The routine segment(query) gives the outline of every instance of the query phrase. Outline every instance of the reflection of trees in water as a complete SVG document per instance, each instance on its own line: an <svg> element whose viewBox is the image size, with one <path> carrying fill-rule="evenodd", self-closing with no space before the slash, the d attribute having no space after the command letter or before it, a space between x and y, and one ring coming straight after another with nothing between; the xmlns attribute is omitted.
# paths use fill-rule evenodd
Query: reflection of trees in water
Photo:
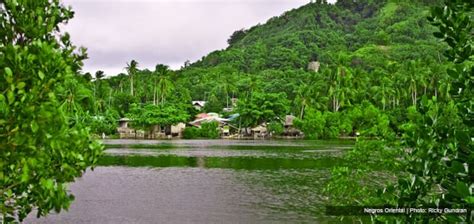
<svg viewBox="0 0 474 224"><path fill-rule="evenodd" d="M317 216L319 221L328 219L324 217L325 207L327 200L323 194L323 188L328 180L330 174L328 169L283 169L279 170L238 171L237 178L241 181L246 183L252 191L253 196L257 198L254 203L259 207L265 207L270 209L275 213L284 213L300 220L314 220Z"/></svg>
<svg viewBox="0 0 474 224"><path fill-rule="evenodd" d="M206 158L202 156L198 156L196 157L197 163L197 167L201 168L205 168L205 163L206 165L205 159Z"/></svg>

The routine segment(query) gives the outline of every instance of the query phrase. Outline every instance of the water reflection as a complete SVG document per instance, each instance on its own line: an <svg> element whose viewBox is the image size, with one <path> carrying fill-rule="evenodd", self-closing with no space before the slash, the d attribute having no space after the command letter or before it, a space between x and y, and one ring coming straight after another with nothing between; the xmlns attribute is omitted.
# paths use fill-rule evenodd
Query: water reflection
<svg viewBox="0 0 474 224"><path fill-rule="evenodd" d="M126 156L104 155L99 161L98 166L119 166L142 167L192 167L215 168L244 169L248 170L285 169L305 169L328 168L341 162L340 158L304 159L280 158L267 158L263 157L259 158L249 157L184 157L171 155L153 156Z"/></svg>
<svg viewBox="0 0 474 224"><path fill-rule="evenodd" d="M111 146L100 160L97 168L92 172L88 171L84 176L71 185L71 191L77 197L69 211L39 219L34 218L34 214L27 219L25 223L337 223L338 219L324 216L324 206L326 199L321 192L329 176L332 166L342 163L340 156L351 145L345 142L328 144L319 142L311 144L305 141L293 142L264 141L256 143L248 141L208 141L200 140L171 142L118 140L109 142Z"/></svg>

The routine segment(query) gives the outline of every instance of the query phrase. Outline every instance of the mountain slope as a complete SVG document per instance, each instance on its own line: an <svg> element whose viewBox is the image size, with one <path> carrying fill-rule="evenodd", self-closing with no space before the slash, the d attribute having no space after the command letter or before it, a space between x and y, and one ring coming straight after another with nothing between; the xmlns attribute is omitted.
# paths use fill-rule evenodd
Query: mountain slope
<svg viewBox="0 0 474 224"><path fill-rule="evenodd" d="M236 31L229 40L230 45L226 50L213 52L190 67L197 68L206 68L219 65L227 65L244 72L253 73L267 69L305 69L309 61L318 60L329 65L336 60L335 54L339 52L348 52L352 53L369 51L386 56L391 56L395 60L413 59L428 55L436 55L440 45L431 35L434 30L428 23L426 19L428 8L426 3L401 2L365 1L339 1L336 5L316 3L309 4L297 9L287 12L280 16L269 19L266 24L254 26L248 30ZM423 55L412 53L421 51Z"/></svg>

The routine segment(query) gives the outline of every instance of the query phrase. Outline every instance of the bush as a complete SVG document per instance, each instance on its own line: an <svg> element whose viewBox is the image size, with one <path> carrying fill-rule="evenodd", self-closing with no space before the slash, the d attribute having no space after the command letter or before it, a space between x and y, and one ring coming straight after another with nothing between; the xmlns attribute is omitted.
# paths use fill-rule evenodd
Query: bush
<svg viewBox="0 0 474 224"><path fill-rule="evenodd" d="M268 129L269 133L271 133L275 135L279 135L283 134L284 130L283 124L279 122L272 122L268 125Z"/></svg>
<svg viewBox="0 0 474 224"><path fill-rule="evenodd" d="M205 123L202 123L201 128L193 127L189 127L184 129L183 136L184 139L195 139L200 138L215 139L219 138L220 134L218 128L218 123L216 122L209 122Z"/></svg>
<svg viewBox="0 0 474 224"><path fill-rule="evenodd" d="M113 110L108 110L105 114L97 116L91 117L90 116L89 126L91 130L91 132L97 134L101 135L103 133L107 135L111 135L116 133L117 127L117 122L120 116L119 115L117 111Z"/></svg>
<svg viewBox="0 0 474 224"><path fill-rule="evenodd" d="M218 123L216 122L206 122L208 123L203 123L201 126L200 132L201 137L206 138L213 139L217 139L219 136Z"/></svg>
<svg viewBox="0 0 474 224"><path fill-rule="evenodd" d="M346 116L353 121L352 125L355 131L359 131L362 136L373 137L383 137L388 138L394 136L394 132L390 127L390 122L389 117L380 110L370 103L365 101L360 105L358 105L352 108L348 111Z"/></svg>
<svg viewBox="0 0 474 224"><path fill-rule="evenodd" d="M323 115L323 117L325 121L325 126L323 134L323 138L327 139L331 139L338 138L340 135L340 113L326 111Z"/></svg>
<svg viewBox="0 0 474 224"><path fill-rule="evenodd" d="M183 134L183 138L186 139L195 139L200 137L200 129L195 127L188 127L184 129Z"/></svg>
<svg viewBox="0 0 474 224"><path fill-rule="evenodd" d="M306 138L311 139L317 139L322 138L325 125L325 120L321 112L307 107L306 112L305 119L303 120L299 119L295 119L294 123L295 127L299 129L304 132Z"/></svg>

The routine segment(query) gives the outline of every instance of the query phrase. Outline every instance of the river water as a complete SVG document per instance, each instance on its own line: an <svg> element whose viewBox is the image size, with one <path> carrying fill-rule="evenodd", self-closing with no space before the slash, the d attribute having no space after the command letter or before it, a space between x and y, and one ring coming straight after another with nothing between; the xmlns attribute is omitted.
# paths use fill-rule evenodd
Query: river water
<svg viewBox="0 0 474 224"><path fill-rule="evenodd" d="M331 168L341 162L340 156L354 144L350 141L336 142L308 141L249 141L227 140L181 140L159 141L129 140L107 140L108 149L94 170L89 170L69 186L76 198L69 210L38 219L31 213L25 223L219 223L333 223L337 219L324 216L326 199L321 191L329 177Z"/></svg>

